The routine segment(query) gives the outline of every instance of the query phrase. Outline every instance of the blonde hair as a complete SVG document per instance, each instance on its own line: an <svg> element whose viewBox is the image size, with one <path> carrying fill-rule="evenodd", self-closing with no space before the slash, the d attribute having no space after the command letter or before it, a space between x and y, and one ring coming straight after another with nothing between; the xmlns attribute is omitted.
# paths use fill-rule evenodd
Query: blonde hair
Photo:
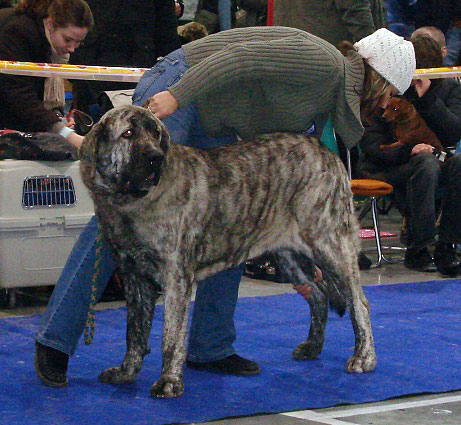
<svg viewBox="0 0 461 425"><path fill-rule="evenodd" d="M381 99L386 93L391 83L384 78L367 63L366 59L364 59L364 76L363 85L359 91L358 89L356 93L360 93L360 113L363 121L367 121L377 112ZM338 48L342 53L345 56L349 55L351 51L357 51L353 44L347 41L344 41L339 44Z"/></svg>

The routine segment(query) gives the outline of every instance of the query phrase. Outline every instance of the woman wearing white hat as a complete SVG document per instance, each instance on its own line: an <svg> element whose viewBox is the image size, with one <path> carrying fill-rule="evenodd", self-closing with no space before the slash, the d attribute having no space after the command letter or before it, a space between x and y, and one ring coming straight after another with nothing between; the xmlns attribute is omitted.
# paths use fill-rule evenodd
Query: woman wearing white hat
<svg viewBox="0 0 461 425"><path fill-rule="evenodd" d="M135 104L143 104L147 101L150 110L164 120L173 141L203 149L233 143L238 137L247 138L260 134L278 131L303 132L320 135L326 121L330 115L336 131L348 147L356 145L363 133L362 118L366 118L379 106L384 106L392 94L404 92L410 85L415 68L413 45L383 28L353 45L345 45L345 56L331 44L301 30L283 27L250 27L221 32L187 44L165 57L143 76L132 97ZM89 304L97 227L93 219L79 239L58 282L36 339L37 343L36 367L42 380L49 385L64 386L67 382L66 373L68 356L73 354L83 329ZM220 273L199 283L190 333L187 363L189 367L239 375L252 375L260 372L257 363L242 358L236 354L232 345L235 339L233 318L243 266ZM106 248L100 264L100 294L115 267Z"/></svg>

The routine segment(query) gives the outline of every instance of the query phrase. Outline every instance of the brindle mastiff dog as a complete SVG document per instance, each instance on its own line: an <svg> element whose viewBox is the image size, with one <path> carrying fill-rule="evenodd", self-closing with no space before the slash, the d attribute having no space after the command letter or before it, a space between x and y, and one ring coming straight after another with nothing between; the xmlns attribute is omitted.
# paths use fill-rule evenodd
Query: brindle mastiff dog
<svg viewBox="0 0 461 425"><path fill-rule="evenodd" d="M322 350L329 303L342 314L348 308L355 334L355 351L346 364L346 371L360 373L374 370L376 360L367 301L360 287L357 257L359 243L358 231L347 174L340 160L314 137L298 134L279 133L267 135L221 148L200 150L172 143L163 124L146 109L134 106L124 106L108 111L87 136L81 150L81 174L92 195L103 234L115 257L124 281L127 301L127 352L121 366L105 370L99 378L106 383L126 383L134 380L141 369L143 358L149 351L148 342L156 299L161 287L165 295L165 315L162 347L163 365L161 377L151 388L151 394L158 397L176 397L183 393L183 364L186 356L185 341L192 284L220 271L237 265L268 250L277 249L280 265L288 281L312 286L310 300L311 320L308 338L295 349L293 355L297 360L314 359ZM314 282L314 263L323 271L323 281Z"/></svg>

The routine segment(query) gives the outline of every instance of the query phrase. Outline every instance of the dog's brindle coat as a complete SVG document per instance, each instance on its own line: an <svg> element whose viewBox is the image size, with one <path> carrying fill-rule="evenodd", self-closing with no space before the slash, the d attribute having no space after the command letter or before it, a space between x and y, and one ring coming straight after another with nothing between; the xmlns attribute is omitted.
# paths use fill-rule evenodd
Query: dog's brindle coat
<svg viewBox="0 0 461 425"><path fill-rule="evenodd" d="M322 350L329 303L341 313L348 307L355 334L355 352L346 365L346 371L359 373L374 370L376 360L367 301L360 287L357 261L358 231L347 174L340 160L314 137L298 134L276 133L221 148L200 150L171 143L164 125L143 107L125 106L108 111L87 136L81 149L81 170L84 182L90 190L103 234L115 257L124 281L127 301L127 351L121 366L108 369L100 375L100 380L110 383L123 383L133 381L141 369L143 358L149 351L148 341L156 298L161 287L165 294L165 315L162 347L163 365L161 377L152 387L151 394L158 397L178 397L184 390L182 372L186 354L185 340L192 283L239 264L268 250L277 249L280 264L287 279L295 284L309 284L312 288L310 299L311 321L308 338L293 351L294 359L314 359ZM323 271L323 282L313 283L313 262Z"/></svg>

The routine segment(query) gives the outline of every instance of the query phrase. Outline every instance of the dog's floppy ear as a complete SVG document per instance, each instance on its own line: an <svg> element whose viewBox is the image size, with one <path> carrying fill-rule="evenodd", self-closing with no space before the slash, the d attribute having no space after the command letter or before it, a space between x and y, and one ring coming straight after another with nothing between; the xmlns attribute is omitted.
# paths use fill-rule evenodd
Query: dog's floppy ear
<svg viewBox="0 0 461 425"><path fill-rule="evenodd" d="M96 162L95 139L92 135L93 129L84 137L82 144L79 149L79 158L81 162L81 166L82 170L85 169L85 173L90 179L94 179L96 171Z"/></svg>
<svg viewBox="0 0 461 425"><path fill-rule="evenodd" d="M143 123L147 131L151 134L153 138L159 139L159 146L165 155L168 151L171 140L169 133L162 121L156 117L147 107L146 109L148 112L148 118L150 118Z"/></svg>
<svg viewBox="0 0 461 425"><path fill-rule="evenodd" d="M97 171L98 140L102 137L107 137L103 126L100 121L93 126L89 133L84 138L82 144L79 149L80 167L81 173L87 185L90 182L94 182L96 177Z"/></svg>
<svg viewBox="0 0 461 425"><path fill-rule="evenodd" d="M160 138L160 147L166 155L168 151L171 140L169 133L163 123L161 123Z"/></svg>

